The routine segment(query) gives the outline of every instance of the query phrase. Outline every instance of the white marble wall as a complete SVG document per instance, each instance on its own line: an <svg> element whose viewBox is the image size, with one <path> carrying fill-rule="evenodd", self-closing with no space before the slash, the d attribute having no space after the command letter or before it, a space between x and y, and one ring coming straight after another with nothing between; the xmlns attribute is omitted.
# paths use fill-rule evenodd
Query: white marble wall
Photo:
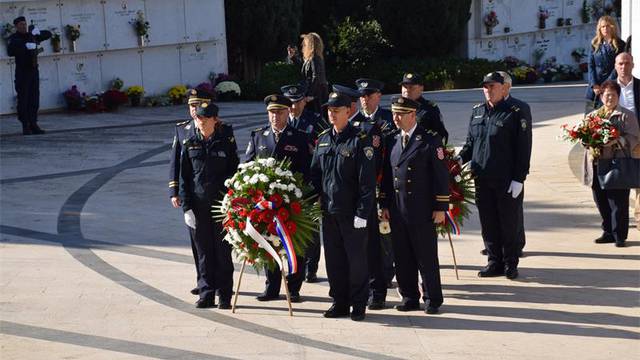
<svg viewBox="0 0 640 360"><path fill-rule="evenodd" d="M50 109L65 106L61 93L75 84L82 92L91 93L106 90L112 79L118 77L124 81L125 86L142 85L148 94L165 93L172 85L183 84L195 85L206 80L210 72L227 73L226 34L224 12L224 0L42 0L38 1L0 1L0 26L11 22L16 17L22 15L42 29L57 28L62 35L62 52L55 54L49 41L42 43L44 52L39 55L41 90L41 109ZM13 87L14 59L7 56L5 43L0 46L0 114L15 112L15 91ZM137 10L142 10L150 23L150 39L144 47L139 47L137 35L129 21L135 18ZM66 24L81 24L81 35L76 44L76 52L72 53L63 29Z"/></svg>

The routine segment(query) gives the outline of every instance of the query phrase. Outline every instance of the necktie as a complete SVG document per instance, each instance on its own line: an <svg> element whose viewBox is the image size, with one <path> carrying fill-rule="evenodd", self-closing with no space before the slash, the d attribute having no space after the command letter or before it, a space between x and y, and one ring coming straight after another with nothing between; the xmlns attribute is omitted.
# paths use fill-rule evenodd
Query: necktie
<svg viewBox="0 0 640 360"><path fill-rule="evenodd" d="M407 134L403 135L402 140L402 148L405 149L409 141L409 136L410 135Z"/></svg>
<svg viewBox="0 0 640 360"><path fill-rule="evenodd" d="M279 140L281 134L282 133L274 130L274 134L275 142L277 143Z"/></svg>

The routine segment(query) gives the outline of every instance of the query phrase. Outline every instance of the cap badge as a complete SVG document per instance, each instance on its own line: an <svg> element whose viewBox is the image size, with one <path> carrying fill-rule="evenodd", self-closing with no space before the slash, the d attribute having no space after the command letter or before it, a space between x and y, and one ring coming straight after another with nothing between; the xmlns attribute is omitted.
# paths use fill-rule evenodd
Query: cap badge
<svg viewBox="0 0 640 360"><path fill-rule="evenodd" d="M361 87L363 88L367 88L369 84L367 83L369 82L361 82Z"/></svg>
<svg viewBox="0 0 640 360"><path fill-rule="evenodd" d="M203 109L208 107L208 103L206 102L202 102L204 103L201 103L200 107L203 108Z"/></svg>
<svg viewBox="0 0 640 360"><path fill-rule="evenodd" d="M291 87L293 88L290 88L289 92L292 94L296 94L298 91L299 90L295 87Z"/></svg>
<svg viewBox="0 0 640 360"><path fill-rule="evenodd" d="M277 97L276 95L272 95L270 98L270 101L277 101Z"/></svg>
<svg viewBox="0 0 640 360"><path fill-rule="evenodd" d="M413 78L413 74L412 73L408 73L407 75L406 73L406 78L410 79Z"/></svg>
<svg viewBox="0 0 640 360"><path fill-rule="evenodd" d="M331 93L330 97L333 98L337 98L338 96L338 94L334 92L332 93Z"/></svg>
<svg viewBox="0 0 640 360"><path fill-rule="evenodd" d="M400 104L403 104L404 102L404 98L400 98L396 101Z"/></svg>
<svg viewBox="0 0 640 360"><path fill-rule="evenodd" d="M192 89L191 92L192 95L196 95L197 93L198 92L194 89Z"/></svg>

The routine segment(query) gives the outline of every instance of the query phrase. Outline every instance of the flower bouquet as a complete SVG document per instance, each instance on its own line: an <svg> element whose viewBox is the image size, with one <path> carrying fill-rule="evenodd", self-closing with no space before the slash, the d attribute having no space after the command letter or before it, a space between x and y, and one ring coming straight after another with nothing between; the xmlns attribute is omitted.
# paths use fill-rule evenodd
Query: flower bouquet
<svg viewBox="0 0 640 360"><path fill-rule="evenodd" d="M131 106L139 106L141 101L142 96L143 96L145 91L143 87L141 86L135 85L128 88L127 87L126 93L131 103Z"/></svg>
<svg viewBox="0 0 640 360"><path fill-rule="evenodd" d="M117 110L119 106L125 104L129 101L126 93L122 91L112 88L112 89L105 91L102 97L103 102L104 106L107 111L113 111Z"/></svg>
<svg viewBox="0 0 640 360"><path fill-rule="evenodd" d="M73 85L71 88L63 92L63 96L67 105L68 110L75 111L82 110L83 106L83 97L79 90L78 90L76 85Z"/></svg>
<svg viewBox="0 0 640 360"><path fill-rule="evenodd" d="M596 112L588 114L581 122L570 128L565 124L561 126L563 132L562 139L574 143L579 143L587 149L589 149L594 159L599 159L602 147L609 142L620 137L620 132L610 120L606 118L605 110L602 108Z"/></svg>
<svg viewBox="0 0 640 360"><path fill-rule="evenodd" d="M498 18L496 13L495 11L491 11L485 15L483 20L486 28L486 34L491 36L493 32L493 28L499 24Z"/></svg>
<svg viewBox="0 0 640 360"><path fill-rule="evenodd" d="M455 157L455 149L447 146L444 150L444 160L447 166L449 173L449 209L445 215L445 222L436 225L436 230L439 235L444 236L451 233L459 235L465 219L469 217L471 213L470 205L474 205L475 193L472 174L468 167L460 165Z"/></svg>
<svg viewBox="0 0 640 360"><path fill-rule="evenodd" d="M52 50L55 54L61 52L61 36L56 27L51 27L50 30L52 34L50 41L51 42Z"/></svg>
<svg viewBox="0 0 640 360"><path fill-rule="evenodd" d="M539 23L538 25L539 29L545 29L546 27L546 21L550 16L550 12L544 7L540 6L538 10L538 17Z"/></svg>
<svg viewBox="0 0 640 360"><path fill-rule="evenodd" d="M70 47L71 45L70 51L75 53L76 49L76 40L79 39L80 35L81 35L80 30L80 26L79 24L75 25L67 24L65 27L66 36L71 42Z"/></svg>
<svg viewBox="0 0 640 360"><path fill-rule="evenodd" d="M141 47L145 46L145 40L148 41L149 39L149 34L150 24L145 18L143 11L139 10L136 14L136 18L131 20L130 22L133 26L135 31L138 36L139 42L139 46Z"/></svg>
<svg viewBox="0 0 640 360"><path fill-rule="evenodd" d="M228 101L233 100L239 98L241 94L241 90L239 85L232 81L222 81L215 86L215 90L217 97L219 101Z"/></svg>
<svg viewBox="0 0 640 360"><path fill-rule="evenodd" d="M174 86L169 90L167 94L168 96L172 101L175 105L183 104L186 96L187 90L186 86L182 85L178 85Z"/></svg>
<svg viewBox="0 0 640 360"><path fill-rule="evenodd" d="M219 205L214 206L214 217L222 220L223 226L227 233L225 240L231 244L235 253L259 271L265 266L270 269L281 268L285 273L282 258L286 256L289 274L297 272L296 255L303 255L308 244L312 239L313 233L317 231L320 214L319 207L313 198L303 198L304 181L301 174L290 172L290 160L277 161L273 158L266 158L239 164L237 173L225 183L229 190Z"/></svg>

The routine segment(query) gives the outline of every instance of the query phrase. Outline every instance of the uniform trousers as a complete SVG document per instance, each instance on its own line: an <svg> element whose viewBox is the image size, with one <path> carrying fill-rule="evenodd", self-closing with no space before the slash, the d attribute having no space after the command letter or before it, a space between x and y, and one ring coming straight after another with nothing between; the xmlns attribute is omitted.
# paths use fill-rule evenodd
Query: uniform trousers
<svg viewBox="0 0 640 360"><path fill-rule="evenodd" d="M422 279L423 300L431 306L438 307L443 303L443 298L438 257L437 236L434 224L426 218L424 222L413 224L409 224L398 214L391 212L391 230L396 274L399 290L405 304L409 302L419 302L420 294L418 287L418 271Z"/></svg>
<svg viewBox="0 0 640 360"><path fill-rule="evenodd" d="M522 202L523 194L514 199L511 193L507 193L508 185L506 181L490 181L480 178L475 178L476 192L476 205L478 209L483 238L488 255L488 262L490 266L502 267L506 266L517 267L519 261L518 252L519 245L518 236L518 228L519 206Z"/></svg>
<svg viewBox="0 0 640 360"><path fill-rule="evenodd" d="M317 273L320 256L321 244L320 237L320 233L313 233L313 238L311 242L306 250L305 254L305 258L306 272L309 274L313 274Z"/></svg>
<svg viewBox="0 0 640 360"><path fill-rule="evenodd" d="M333 298L335 305L361 307L366 306L369 286L368 281L367 250L367 232L366 228L355 229L353 225L354 216L329 214L325 212L323 216L322 227L326 266L330 287L329 295Z"/></svg>
<svg viewBox="0 0 640 360"><path fill-rule="evenodd" d="M223 240L222 227L221 223L213 219L210 212L211 204L208 203L195 205L192 209L196 218L196 229L190 229L195 244L198 260L198 267L200 275L198 282L199 293L200 299L209 299L214 297L217 290L221 301L230 301L232 293L234 267L231 256L231 247L229 243Z"/></svg>
<svg viewBox="0 0 640 360"><path fill-rule="evenodd" d="M289 292L293 294L299 293L303 282L305 278L305 258L297 255L298 270L297 272L286 276ZM267 279L265 280L266 290L266 294L275 296L279 295L282 281L282 277L281 270L276 266L274 270L266 270L266 275Z"/></svg>
<svg viewBox="0 0 640 360"><path fill-rule="evenodd" d="M39 106L39 72L37 69L25 70L16 69L15 78L15 86L17 97L17 112L18 118L24 127L28 128L37 124L37 117Z"/></svg>
<svg viewBox="0 0 640 360"><path fill-rule="evenodd" d="M379 221L377 213L377 208L374 206L372 213L367 219L368 243L367 247L368 257L369 281L369 296L375 300L385 300L387 293L387 284L384 269L383 255L381 237L379 231Z"/></svg>

